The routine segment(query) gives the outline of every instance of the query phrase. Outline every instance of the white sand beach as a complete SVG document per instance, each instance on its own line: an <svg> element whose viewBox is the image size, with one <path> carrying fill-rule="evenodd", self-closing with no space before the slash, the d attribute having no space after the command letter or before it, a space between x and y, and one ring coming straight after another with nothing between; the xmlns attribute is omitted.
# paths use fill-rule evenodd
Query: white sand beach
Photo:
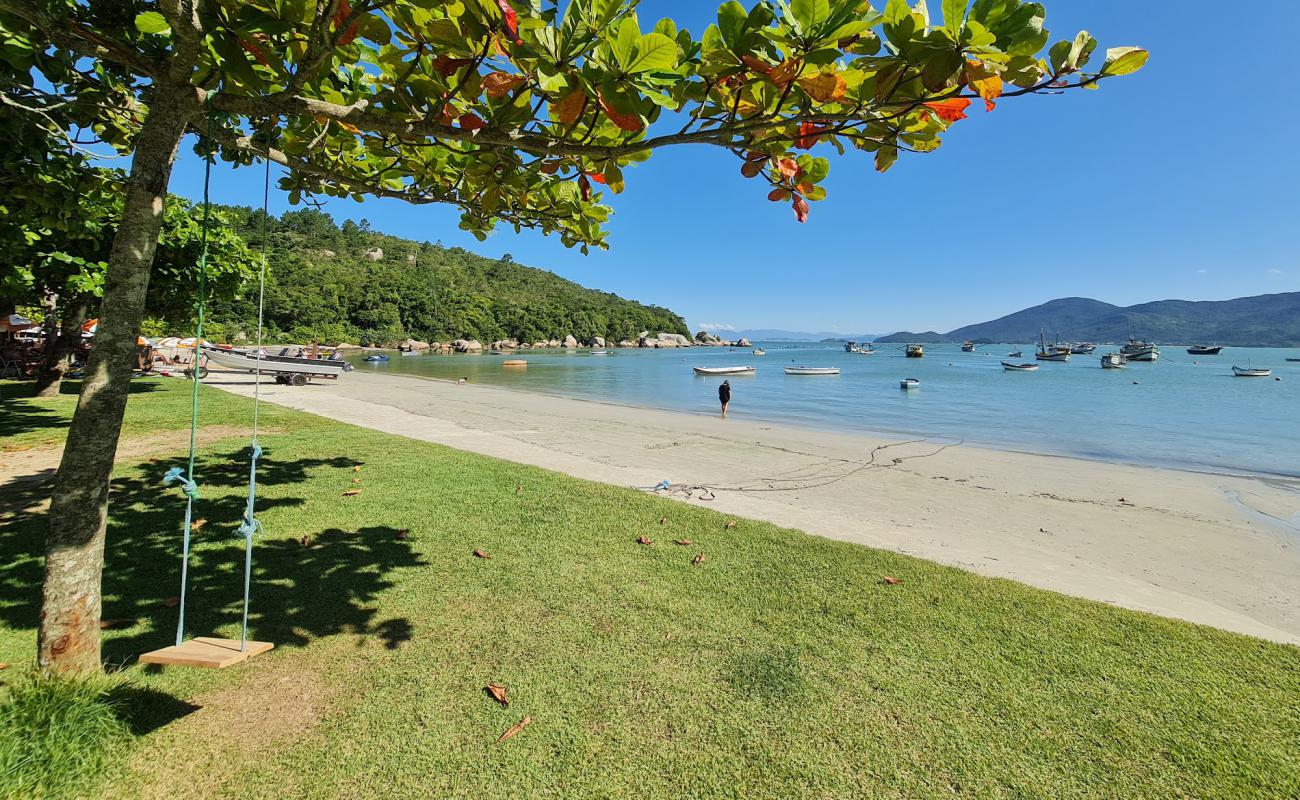
<svg viewBox="0 0 1300 800"><path fill-rule="evenodd" d="M713 492L677 492L675 498L825 536L891 550L1072 595L1300 645L1300 481L1205 474L927 442L894 442L745 420L741 407L726 422L706 415L638 408L410 377L357 373L295 389L262 379L263 400L362 426L627 487L652 487L665 479L676 485L713 487ZM253 376L213 371L210 386L251 396Z"/></svg>

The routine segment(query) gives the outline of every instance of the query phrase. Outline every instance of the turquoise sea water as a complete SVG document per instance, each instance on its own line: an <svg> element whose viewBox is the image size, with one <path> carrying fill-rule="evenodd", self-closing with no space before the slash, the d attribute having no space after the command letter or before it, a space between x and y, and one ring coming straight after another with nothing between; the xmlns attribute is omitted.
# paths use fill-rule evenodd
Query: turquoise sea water
<svg viewBox="0 0 1300 800"><path fill-rule="evenodd" d="M512 356L476 355L396 355L387 364L368 364L353 356L357 369L470 381L528 391L696 413L717 413L717 387L722 379L694 376L692 366L755 365L753 377L733 377L733 417L804 425L832 431L929 437L1005 448L1132 463L1300 477L1300 364L1284 359L1300 357L1300 349L1226 348L1220 356L1189 356L1183 347L1161 345L1162 359L1156 363L1135 363L1122 370L1102 370L1098 356L1116 348L1101 346L1093 356L1073 356L1069 363L1044 363L1036 373L1004 373L1000 361L1033 362L1033 345L988 345L966 354L956 345L929 345L924 359L905 359L900 346L882 346L874 356L848 354L841 345L762 342L766 356L753 356L748 349L615 350L610 356L592 356L586 351L525 351ZM783 367L793 364L842 367L839 377L785 376ZM1234 378L1232 365L1272 368L1274 378ZM527 358L527 369L502 368L505 358ZM920 388L906 393L899 388L900 379L919 378ZM1022 350L1026 358L1006 359L1011 350Z"/></svg>

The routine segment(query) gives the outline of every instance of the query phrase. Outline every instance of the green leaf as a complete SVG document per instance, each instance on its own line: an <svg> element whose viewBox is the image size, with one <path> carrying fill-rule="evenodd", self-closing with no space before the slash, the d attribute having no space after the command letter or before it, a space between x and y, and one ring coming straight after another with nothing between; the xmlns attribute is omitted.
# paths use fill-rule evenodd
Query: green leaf
<svg viewBox="0 0 1300 800"><path fill-rule="evenodd" d="M633 73L670 69L676 65L678 50L676 42L663 34L651 32L641 37L638 44L636 57L624 67L628 73Z"/></svg>
<svg viewBox="0 0 1300 800"><path fill-rule="evenodd" d="M718 26L724 42L727 46L733 48L737 47L744 31L747 13L742 5L736 0L731 0L718 8Z"/></svg>
<svg viewBox="0 0 1300 800"><path fill-rule="evenodd" d="M1142 68L1148 60L1149 54L1147 50L1135 47L1108 48L1105 63L1102 69L1102 74L1108 76L1119 76L1133 73Z"/></svg>
<svg viewBox="0 0 1300 800"><path fill-rule="evenodd" d="M791 11L794 17L805 31L809 30L826 21L830 16L830 0L791 0Z"/></svg>
<svg viewBox="0 0 1300 800"><path fill-rule="evenodd" d="M943 0L942 8L945 26L952 34L955 40L959 35L963 27L967 3L967 0Z"/></svg>
<svg viewBox="0 0 1300 800"><path fill-rule="evenodd" d="M634 14L622 19L617 35L610 43L611 51L615 60L620 67L627 69L636 57L636 49L641 37L638 23Z"/></svg>
<svg viewBox="0 0 1300 800"><path fill-rule="evenodd" d="M153 11L140 13L135 20L135 26L140 32L150 34L161 34L170 33L170 25L161 13Z"/></svg>

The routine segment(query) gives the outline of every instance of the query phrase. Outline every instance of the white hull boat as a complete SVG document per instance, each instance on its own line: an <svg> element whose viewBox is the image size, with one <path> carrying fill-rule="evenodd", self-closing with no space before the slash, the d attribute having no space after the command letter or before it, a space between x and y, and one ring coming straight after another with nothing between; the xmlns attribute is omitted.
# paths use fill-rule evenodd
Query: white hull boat
<svg viewBox="0 0 1300 800"><path fill-rule="evenodd" d="M756 368L749 366L738 366L736 367L694 367L693 370L696 375L705 376L731 376L755 374Z"/></svg>
<svg viewBox="0 0 1300 800"><path fill-rule="evenodd" d="M904 390L910 390L919 388L920 383L919 379L911 378L900 381L900 388Z"/></svg>
<svg viewBox="0 0 1300 800"><path fill-rule="evenodd" d="M817 367L795 366L785 368L785 374L790 375L813 376L820 376L839 375L841 370L837 367Z"/></svg>
<svg viewBox="0 0 1300 800"><path fill-rule="evenodd" d="M605 356L610 355L610 350L592 350L589 354L593 356Z"/></svg>
<svg viewBox="0 0 1300 800"><path fill-rule="evenodd" d="M1119 353L1108 353L1100 356L1100 362L1103 369L1122 369L1126 367L1127 363L1127 358L1123 355Z"/></svg>
<svg viewBox="0 0 1300 800"><path fill-rule="evenodd" d="M260 360L255 352L203 345L200 349L202 354L213 363L228 369L273 375L280 379L301 376L301 382L305 383L307 378L314 377L336 378L342 373L353 371L352 365L340 359L317 359L279 355L262 355ZM292 380L296 384L300 385L298 380Z"/></svg>
<svg viewBox="0 0 1300 800"><path fill-rule="evenodd" d="M1121 347L1120 353L1127 357L1128 361L1156 362L1159 357L1159 348L1153 343L1132 339Z"/></svg>
<svg viewBox="0 0 1300 800"><path fill-rule="evenodd" d="M1235 377L1268 377L1272 374L1270 369L1243 368L1233 366L1232 370Z"/></svg>
<svg viewBox="0 0 1300 800"><path fill-rule="evenodd" d="M1038 364L1024 363L1026 364L1017 364L1006 362L1001 362L1004 371L1013 372L1021 372L1036 371L1040 368Z"/></svg>

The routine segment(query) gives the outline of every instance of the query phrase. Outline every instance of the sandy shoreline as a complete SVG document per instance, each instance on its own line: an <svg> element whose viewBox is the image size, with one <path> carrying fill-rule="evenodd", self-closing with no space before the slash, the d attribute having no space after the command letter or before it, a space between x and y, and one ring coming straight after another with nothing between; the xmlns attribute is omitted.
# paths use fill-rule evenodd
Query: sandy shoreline
<svg viewBox="0 0 1300 800"><path fill-rule="evenodd" d="M262 399L346 422L622 486L650 487L666 479L676 485L713 487L714 500L700 490L676 498L826 536L904 553L1061 592L1300 645L1300 535L1289 522L1300 507L1300 482L1101 463L1080 459L923 442L866 438L772 424L602 403L404 376L355 374L294 389L262 379ZM252 395L252 376L214 371L207 384L243 395Z"/></svg>

